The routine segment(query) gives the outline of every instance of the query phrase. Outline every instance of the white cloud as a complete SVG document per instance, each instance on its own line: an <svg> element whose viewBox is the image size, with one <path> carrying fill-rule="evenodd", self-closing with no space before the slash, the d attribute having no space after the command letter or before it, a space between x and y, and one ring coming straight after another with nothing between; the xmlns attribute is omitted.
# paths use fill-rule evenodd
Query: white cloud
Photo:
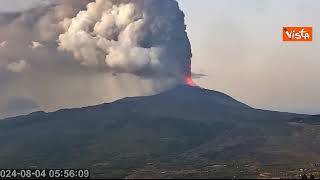
<svg viewBox="0 0 320 180"><path fill-rule="evenodd" d="M71 52L75 58L81 65L98 69L103 68L110 71L118 73L129 73L143 77L164 77L174 79L179 83L184 83L185 77L190 75L191 51L189 40L185 31L184 16L178 5L175 1L168 0L164 1L151 0L142 2L121 0L117 1L105 0L106 1L97 0L88 4L87 9L79 12L74 18L68 19L69 25L64 32L60 34L58 40L59 46L59 50ZM165 5L167 7L165 12L157 9Z"/></svg>
<svg viewBox="0 0 320 180"><path fill-rule="evenodd" d="M8 42L6 41L4 41L0 43L0 48L5 48L7 46Z"/></svg>
<svg viewBox="0 0 320 180"><path fill-rule="evenodd" d="M32 49L36 49L44 47L44 45L39 42L34 41L30 42L32 43L29 47Z"/></svg>
<svg viewBox="0 0 320 180"><path fill-rule="evenodd" d="M21 61L11 63L6 66L6 69L9 71L16 73L20 73L26 70L29 66L29 64L24 60L19 60Z"/></svg>

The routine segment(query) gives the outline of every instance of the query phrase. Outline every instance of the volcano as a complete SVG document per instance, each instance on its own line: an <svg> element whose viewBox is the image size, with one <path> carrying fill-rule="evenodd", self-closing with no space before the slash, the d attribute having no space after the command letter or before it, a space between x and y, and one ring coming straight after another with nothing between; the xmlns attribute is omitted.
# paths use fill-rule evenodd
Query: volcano
<svg viewBox="0 0 320 180"><path fill-rule="evenodd" d="M24 116L0 120L0 169L9 168L89 168L93 178L231 178L235 177L244 178L256 178L262 175L266 175L274 177L296 177L304 171L319 171L320 147L320 116L316 116L261 110L253 108L223 93L194 86L188 86L182 85L156 95L141 97L129 97L110 103L81 108L61 110L49 113L43 112L37 112Z"/></svg>

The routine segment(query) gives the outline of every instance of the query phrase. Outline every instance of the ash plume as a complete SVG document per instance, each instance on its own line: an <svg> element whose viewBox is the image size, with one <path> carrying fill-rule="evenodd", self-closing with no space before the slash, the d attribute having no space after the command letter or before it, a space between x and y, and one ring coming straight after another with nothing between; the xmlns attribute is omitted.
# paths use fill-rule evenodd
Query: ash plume
<svg viewBox="0 0 320 180"><path fill-rule="evenodd" d="M85 0L81 1L75 0L57 0L53 1L45 1L37 6L27 11L8 14L2 16L2 25L0 29L5 38L0 38L2 48L9 44L16 49L22 48L25 50L25 46L35 52L25 52L26 56L31 57L29 61L36 59L35 55L36 51L49 50L55 54L50 54L50 57L58 59L61 55L74 56L68 60L73 60L78 63L81 67L93 71L101 72L101 71L113 73L113 74L124 73L132 74L142 78L151 79L166 79L175 83L183 83L186 78L191 76L191 46L186 31L186 27L184 21L184 14L179 8L178 3L174 0ZM1 54L4 56L16 56L11 54L9 49ZM21 59L27 59L24 57L18 57Z"/></svg>
<svg viewBox="0 0 320 180"><path fill-rule="evenodd" d="M131 73L143 77L161 77L174 78L179 82L183 82L186 76L190 76L191 72L190 68L191 64L191 49L184 22L184 14L179 8L178 3L172 0L97 0L88 4L86 10L80 11L74 18L62 20L65 27L65 32L59 35L59 49L65 51L71 52L79 63L84 66L92 68L104 69L116 73Z"/></svg>
<svg viewBox="0 0 320 180"><path fill-rule="evenodd" d="M42 0L44 1L26 10L15 12L0 13L0 112L11 99L22 96L37 101L43 109L52 111L66 107L77 107L90 104L91 105L114 100L127 96L137 96L149 94L160 91L185 82L186 77L191 77L191 47L186 31L183 12L179 8L178 3L174 0ZM44 83L53 87L43 86ZM58 87L64 87L62 92Z"/></svg>

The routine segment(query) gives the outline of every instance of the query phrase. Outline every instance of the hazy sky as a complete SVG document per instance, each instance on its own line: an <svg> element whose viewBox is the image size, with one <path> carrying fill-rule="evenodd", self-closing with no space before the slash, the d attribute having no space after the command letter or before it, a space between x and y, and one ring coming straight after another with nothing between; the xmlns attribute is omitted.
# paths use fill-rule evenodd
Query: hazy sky
<svg viewBox="0 0 320 180"><path fill-rule="evenodd" d="M318 9L320 2L316 0L263 0L259 1L243 0L236 1L230 0L202 0L198 1L188 0L179 0L180 4L186 15L186 21L193 51L193 71L200 72L209 76L196 81L201 85L211 89L216 89L225 92L254 107L277 110L298 112L315 113L320 113L320 84L319 80L320 74L320 56L319 49L320 45L319 32L320 13ZM286 26L314 26L314 41L310 43L282 43L281 38L281 27Z"/></svg>
<svg viewBox="0 0 320 180"><path fill-rule="evenodd" d="M41 1L42 0L1 0L1 6L0 8L2 12L7 12L20 11L28 8L33 6L37 3Z"/></svg>
<svg viewBox="0 0 320 180"><path fill-rule="evenodd" d="M318 9L320 5L320 1L314 0L261 0L257 1L247 0L178 0L182 9L185 13L188 34L191 41L193 54L192 65L193 72L205 74L208 76L195 80L196 83L206 88L222 91L249 105L257 108L304 113L320 113L320 85L319 81L320 73L320 55L319 51L320 39L318 40L320 16ZM77 88L81 88L81 83L88 77L84 77L80 80L75 77L69 77L70 81L75 82L64 88L67 94L74 97L61 101L61 99L45 97L50 88L54 88L54 82L35 93L27 90L14 90L14 93L3 93L19 102L20 95L24 100L29 97L36 100L41 108L48 109L56 104L57 108L65 106L78 106L97 103L127 95L112 91L105 92L103 88L92 90L103 80L90 81L90 90L73 93ZM282 26L314 26L314 41L310 43L285 43L281 41ZM0 11L18 11L34 4L37 0L1 0ZM11 89L25 87L24 83L10 85ZM67 103L73 99L79 99L79 96L84 97L81 101L74 103ZM47 80L40 77L35 78L43 83ZM129 95L138 94L136 90L127 94ZM111 76L107 81L114 81ZM42 105L50 101L49 105ZM41 93L41 98L37 96ZM93 93L95 95L87 95Z"/></svg>

